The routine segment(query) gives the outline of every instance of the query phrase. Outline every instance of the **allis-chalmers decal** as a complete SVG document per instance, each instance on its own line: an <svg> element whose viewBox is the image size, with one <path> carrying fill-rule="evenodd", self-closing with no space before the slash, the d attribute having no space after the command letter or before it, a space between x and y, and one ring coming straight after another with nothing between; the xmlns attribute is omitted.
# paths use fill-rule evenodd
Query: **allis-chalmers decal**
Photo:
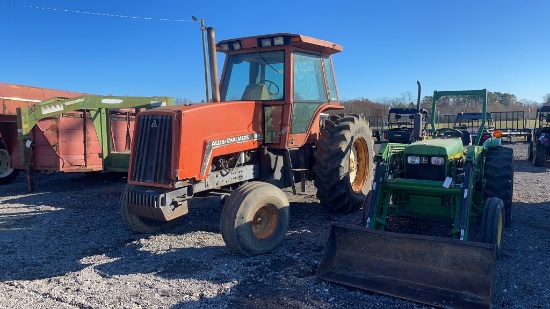
<svg viewBox="0 0 550 309"><path fill-rule="evenodd" d="M261 132L257 133L254 133L241 135L230 137L223 139L219 139L208 142L206 146L205 153L201 170L201 175L205 175L206 169L210 160L213 148L216 148L226 146L233 144L242 143L250 141L254 141L261 140L263 136Z"/></svg>
<svg viewBox="0 0 550 309"><path fill-rule="evenodd" d="M210 148L214 148L231 144L236 143L241 143L246 142L252 140L258 140L262 138L261 133L256 133L254 134L249 134L232 137L229 137L225 139L215 140L210 142Z"/></svg>

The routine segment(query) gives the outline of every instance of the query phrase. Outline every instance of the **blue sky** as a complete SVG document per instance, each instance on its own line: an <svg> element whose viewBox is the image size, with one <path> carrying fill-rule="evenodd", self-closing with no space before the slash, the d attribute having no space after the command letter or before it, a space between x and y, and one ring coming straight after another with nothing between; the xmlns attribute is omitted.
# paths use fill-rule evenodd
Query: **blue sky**
<svg viewBox="0 0 550 309"><path fill-rule="evenodd" d="M280 32L298 33L340 44L345 50L333 56L340 99L368 98L372 100L399 97L408 91L416 94L416 80L421 80L424 95L430 95L436 90L485 89L515 94L518 98L541 102L544 95L550 92L550 1L541 0L521 1L468 0L456 1L436 0L335 1L318 0L270 1L158 1L8 0L0 0L1 39L0 56L0 82L19 84L105 95L172 96L198 102L205 97L200 24L190 21L193 15L204 19L206 25L216 28L216 40ZM105 14L176 20L167 21L114 17L69 12L84 11ZM223 54L218 53L221 74Z"/></svg>

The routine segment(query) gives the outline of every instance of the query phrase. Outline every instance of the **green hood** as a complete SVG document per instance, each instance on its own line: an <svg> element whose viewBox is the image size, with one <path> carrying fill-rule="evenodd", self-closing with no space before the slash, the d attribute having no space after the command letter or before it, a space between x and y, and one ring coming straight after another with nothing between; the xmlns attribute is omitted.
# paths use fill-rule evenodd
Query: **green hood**
<svg viewBox="0 0 550 309"><path fill-rule="evenodd" d="M415 142L407 146L405 150L405 154L421 155L428 156L444 156L449 157L454 156L458 154L462 154L464 150L463 147L462 140L458 138L441 139L437 138L438 139L431 139Z"/></svg>

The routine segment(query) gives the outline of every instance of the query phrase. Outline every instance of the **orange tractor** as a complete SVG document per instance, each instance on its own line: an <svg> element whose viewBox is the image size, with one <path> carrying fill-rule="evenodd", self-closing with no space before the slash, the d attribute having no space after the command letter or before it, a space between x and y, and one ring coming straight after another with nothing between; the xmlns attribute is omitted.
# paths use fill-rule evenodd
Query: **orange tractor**
<svg viewBox="0 0 550 309"><path fill-rule="evenodd" d="M213 35L209 35L210 45L226 55L220 86L213 86L213 103L161 107L139 113L137 117L127 185L121 197L121 210L123 218L133 231L143 233L160 232L174 225L175 219L186 214L198 198L225 195L221 219L221 233L228 247L244 256L252 256L269 252L280 244L286 233L289 220L289 203L281 188L292 187L296 193L295 183L304 181L313 179L321 205L339 213L349 213L361 209L366 193L372 188L373 170L373 145L372 134L367 121L361 116L354 114L328 117L325 111L345 109L339 101L331 55L342 51L342 47L333 43L297 34L279 33L227 40L214 44Z"/></svg>

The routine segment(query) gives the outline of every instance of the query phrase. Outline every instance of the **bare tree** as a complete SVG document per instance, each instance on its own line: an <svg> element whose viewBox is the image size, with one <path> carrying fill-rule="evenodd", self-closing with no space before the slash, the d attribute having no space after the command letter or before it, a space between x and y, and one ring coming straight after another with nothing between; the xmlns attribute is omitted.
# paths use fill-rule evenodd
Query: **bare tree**
<svg viewBox="0 0 550 309"><path fill-rule="evenodd" d="M190 100L186 98L182 98L178 97L174 99L175 104L190 104L192 103L191 100Z"/></svg>

